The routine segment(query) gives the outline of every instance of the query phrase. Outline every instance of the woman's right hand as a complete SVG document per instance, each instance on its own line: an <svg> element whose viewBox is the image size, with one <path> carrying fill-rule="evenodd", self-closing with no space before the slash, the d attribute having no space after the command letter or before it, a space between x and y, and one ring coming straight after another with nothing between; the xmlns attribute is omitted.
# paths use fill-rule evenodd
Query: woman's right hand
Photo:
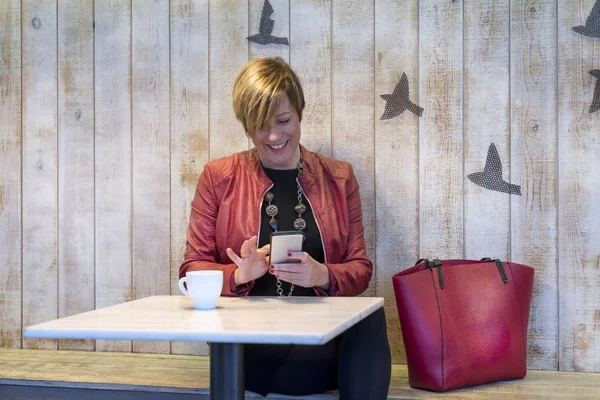
<svg viewBox="0 0 600 400"><path fill-rule="evenodd" d="M226 248L226 252L229 257L237 266L237 267L234 273L234 281L237 287L238 286L259 278L263 276L268 270L268 257L270 250L270 245L266 245L259 249L255 248L257 247L258 236L254 236L244 241L241 247L239 256L230 248Z"/></svg>

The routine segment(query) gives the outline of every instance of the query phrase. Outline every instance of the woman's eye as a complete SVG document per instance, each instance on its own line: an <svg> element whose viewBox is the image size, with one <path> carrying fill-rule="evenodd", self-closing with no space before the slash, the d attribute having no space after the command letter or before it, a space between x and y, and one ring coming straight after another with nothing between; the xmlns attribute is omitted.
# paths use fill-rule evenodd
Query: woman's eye
<svg viewBox="0 0 600 400"><path fill-rule="evenodd" d="M281 124L287 124L285 123L289 122L290 119L289 118L285 120L280 120L278 121L280 125Z"/></svg>

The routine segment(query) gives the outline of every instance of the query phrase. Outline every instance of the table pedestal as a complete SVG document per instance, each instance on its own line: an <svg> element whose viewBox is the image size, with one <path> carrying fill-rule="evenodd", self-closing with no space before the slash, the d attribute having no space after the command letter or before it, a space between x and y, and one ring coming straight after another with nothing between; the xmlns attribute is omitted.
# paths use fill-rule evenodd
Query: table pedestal
<svg viewBox="0 0 600 400"><path fill-rule="evenodd" d="M244 372L244 349L243 344L229 343L210 343L210 396L211 400L243 400L245 397Z"/></svg>

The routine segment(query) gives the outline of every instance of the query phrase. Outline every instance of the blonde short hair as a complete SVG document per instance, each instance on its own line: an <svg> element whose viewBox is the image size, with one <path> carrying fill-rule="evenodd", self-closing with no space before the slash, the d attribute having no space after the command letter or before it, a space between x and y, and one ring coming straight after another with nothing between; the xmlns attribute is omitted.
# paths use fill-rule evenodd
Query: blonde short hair
<svg viewBox="0 0 600 400"><path fill-rule="evenodd" d="M286 96L297 112L300 122L302 118L302 114L305 104L303 91L298 77L291 67L281 58L257 58L248 62L239 73L233 86L233 106L236 117L242 124L248 136L251 137L262 129L275 115L282 101Z"/></svg>

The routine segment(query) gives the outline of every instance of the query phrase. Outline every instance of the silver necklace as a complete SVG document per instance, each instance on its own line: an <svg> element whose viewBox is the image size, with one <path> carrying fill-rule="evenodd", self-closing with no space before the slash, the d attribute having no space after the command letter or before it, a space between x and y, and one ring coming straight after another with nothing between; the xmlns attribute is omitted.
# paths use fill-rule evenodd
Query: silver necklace
<svg viewBox="0 0 600 400"><path fill-rule="evenodd" d="M298 202L295 207L295 211L298 215L293 225L295 230L302 231L306 228L306 222L302 217L302 216L306 210L306 206L302 203L302 191L297 179L296 180ZM264 197L264 201L268 204L266 208L266 214L270 217L269 224L273 231L278 232L278 227L276 217L278 214L278 207L272 203L274 199L274 194L271 192L267 192ZM277 280L277 292L280 297L284 297L283 292L282 284L278 277ZM297 177L299 176L303 168L303 161L301 154L297 169L298 171ZM290 290L287 297L291 297L294 288L294 284L291 284Z"/></svg>

